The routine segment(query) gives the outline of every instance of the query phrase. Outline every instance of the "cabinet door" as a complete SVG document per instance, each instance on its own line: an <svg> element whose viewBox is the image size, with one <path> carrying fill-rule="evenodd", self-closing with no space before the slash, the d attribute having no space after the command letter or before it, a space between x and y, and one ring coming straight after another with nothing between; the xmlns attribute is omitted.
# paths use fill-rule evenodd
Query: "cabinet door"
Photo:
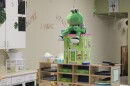
<svg viewBox="0 0 130 86"><path fill-rule="evenodd" d="M26 81L25 86L35 86L35 82L33 81L31 82L27 82Z"/></svg>
<svg viewBox="0 0 130 86"><path fill-rule="evenodd" d="M21 84L17 84L19 85L12 85L15 86L24 86Z"/></svg>
<svg viewBox="0 0 130 86"><path fill-rule="evenodd" d="M1 24L0 25L0 49L5 49L5 23Z"/></svg>
<svg viewBox="0 0 130 86"><path fill-rule="evenodd" d="M15 48L25 48L25 31L19 31L18 26L18 0L7 0L6 5L7 3L6 8L7 16L6 31L6 37L7 45L6 45L8 49Z"/></svg>

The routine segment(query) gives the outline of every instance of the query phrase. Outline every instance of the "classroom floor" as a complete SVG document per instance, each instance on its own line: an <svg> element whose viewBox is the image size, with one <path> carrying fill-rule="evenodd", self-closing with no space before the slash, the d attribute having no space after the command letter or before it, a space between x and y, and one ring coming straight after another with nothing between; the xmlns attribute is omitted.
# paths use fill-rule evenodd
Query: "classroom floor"
<svg viewBox="0 0 130 86"><path fill-rule="evenodd" d="M128 76L121 76L120 81L120 83L123 85L121 86L126 86L124 85L128 86Z"/></svg>

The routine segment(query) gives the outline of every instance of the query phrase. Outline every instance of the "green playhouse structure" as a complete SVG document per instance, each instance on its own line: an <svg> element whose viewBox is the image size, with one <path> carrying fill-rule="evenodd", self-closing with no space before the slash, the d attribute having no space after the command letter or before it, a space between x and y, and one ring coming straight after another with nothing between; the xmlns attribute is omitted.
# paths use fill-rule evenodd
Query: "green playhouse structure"
<svg viewBox="0 0 130 86"><path fill-rule="evenodd" d="M91 46L92 44L91 41L92 43L91 34L81 34L79 41L79 43L78 44L74 44L70 42L70 39L76 35L74 34L69 34L65 36L64 41L64 62L65 64L70 63L79 64L86 63L90 63L91 61Z"/></svg>

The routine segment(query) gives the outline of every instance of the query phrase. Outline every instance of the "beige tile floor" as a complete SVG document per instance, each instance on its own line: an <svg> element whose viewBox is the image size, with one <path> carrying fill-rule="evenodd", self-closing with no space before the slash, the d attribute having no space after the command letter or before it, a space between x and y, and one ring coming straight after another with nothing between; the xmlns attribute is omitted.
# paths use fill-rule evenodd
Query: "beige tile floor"
<svg viewBox="0 0 130 86"><path fill-rule="evenodd" d="M121 86L126 86L130 86L130 85L128 85L128 76L121 76L120 80Z"/></svg>

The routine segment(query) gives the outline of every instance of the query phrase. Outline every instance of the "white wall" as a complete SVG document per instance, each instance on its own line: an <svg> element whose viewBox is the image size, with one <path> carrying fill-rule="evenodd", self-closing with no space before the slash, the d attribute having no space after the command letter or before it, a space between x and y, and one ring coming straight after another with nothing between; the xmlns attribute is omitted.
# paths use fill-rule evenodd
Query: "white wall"
<svg viewBox="0 0 130 86"><path fill-rule="evenodd" d="M105 22L101 24L104 24L104 27L101 27L103 32L102 36L103 36L102 40L101 43L102 41L102 46L100 51L96 52L99 53L97 54L102 53L101 57L100 58L102 57L102 60L106 61L117 62L115 63L120 63L121 57L121 46L127 46L128 44L128 29L126 27L125 28L123 24L126 24L121 22L124 22L125 19L119 19L115 17L115 18L100 16L101 21ZM95 48L94 50L96 50ZM98 28L99 30L99 27Z"/></svg>
<svg viewBox="0 0 130 86"><path fill-rule="evenodd" d="M73 6L73 0L28 0L27 17L28 18L30 18L31 15L36 12L37 18L33 23L28 26L27 31L27 47L25 50L26 62L27 66L33 68L37 68L38 66L38 62L40 61L40 57L42 57L43 56L45 52L49 52L56 56L57 55L60 53L63 53L63 42L61 42L57 41L57 38L60 34L60 30L65 28L56 18L57 15L62 17L63 20L66 20L66 17L68 13L69 13ZM86 25L88 29L87 32L93 34L92 31L96 28L93 28L94 17L93 16L94 0L76 0L76 2L75 6L80 10L84 17L85 25ZM48 23L53 24L54 29L51 29L47 30L42 27L41 29L41 24L43 25Z"/></svg>
<svg viewBox="0 0 130 86"><path fill-rule="evenodd" d="M7 54L4 50L0 50L0 66L4 66L6 61L7 55Z"/></svg>

